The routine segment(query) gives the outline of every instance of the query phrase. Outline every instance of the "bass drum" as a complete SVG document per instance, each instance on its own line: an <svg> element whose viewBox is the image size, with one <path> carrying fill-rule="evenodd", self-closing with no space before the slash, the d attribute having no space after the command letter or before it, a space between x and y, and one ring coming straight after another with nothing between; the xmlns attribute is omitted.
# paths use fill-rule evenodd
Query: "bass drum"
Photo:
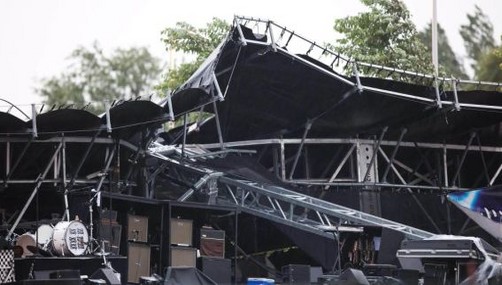
<svg viewBox="0 0 502 285"><path fill-rule="evenodd" d="M88 243L89 239L88 233L86 227L81 222L77 221L62 221L58 222L54 228L52 239L52 248L55 254L62 256L79 256L84 254L87 248Z"/></svg>
<svg viewBox="0 0 502 285"><path fill-rule="evenodd" d="M36 249L36 240L35 235L28 232L19 236L16 240L16 246L17 246L21 247L23 251L22 256L23 257L30 256L34 255L34 251L33 253L28 247Z"/></svg>
<svg viewBox="0 0 502 285"><path fill-rule="evenodd" d="M43 224L38 227L36 234L37 241L40 248L45 249L48 247L53 235L53 228L51 225Z"/></svg>

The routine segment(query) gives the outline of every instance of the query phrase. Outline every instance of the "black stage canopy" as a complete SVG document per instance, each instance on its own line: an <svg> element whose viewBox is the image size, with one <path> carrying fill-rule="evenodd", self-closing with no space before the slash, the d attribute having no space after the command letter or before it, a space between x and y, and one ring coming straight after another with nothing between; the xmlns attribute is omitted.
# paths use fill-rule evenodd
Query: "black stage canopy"
<svg viewBox="0 0 502 285"><path fill-rule="evenodd" d="M453 105L455 92L440 90L440 97L443 102L442 108L437 107L435 87L416 85L393 80L360 77L360 82L365 88L358 90L356 77L343 77L330 67L306 55L289 54L286 49L278 48L274 52L274 47L266 44L267 37L254 34L248 27L240 26L248 43L244 46L235 27L223 43L188 81L172 95L174 113L178 117L185 112L198 110L205 105L203 111L214 113L214 108L210 103L216 100L224 141L229 141L283 137L298 137L309 121L313 123L308 137L347 137L377 135L385 126L389 127L387 138L397 138L402 128L408 128L407 140L444 143L465 142L470 132L478 131L484 144L497 144L501 136L499 125L501 119L502 93L494 91L458 91L458 100L463 107L457 112ZM214 124L207 124L201 127L197 135L188 138L195 142L213 142L217 139ZM483 106L498 106L492 109ZM401 94L413 94L408 97Z"/></svg>

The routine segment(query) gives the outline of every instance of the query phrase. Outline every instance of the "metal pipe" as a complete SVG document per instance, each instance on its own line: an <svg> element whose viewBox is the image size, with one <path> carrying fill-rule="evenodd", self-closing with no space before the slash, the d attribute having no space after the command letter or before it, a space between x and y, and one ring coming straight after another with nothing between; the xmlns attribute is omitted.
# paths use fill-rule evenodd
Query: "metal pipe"
<svg viewBox="0 0 502 285"><path fill-rule="evenodd" d="M232 67L230 75L226 86L225 89L223 96L225 98L228 91L233 78L234 72L237 66L238 60L239 60L242 48L242 46L240 46L236 56L236 58Z"/></svg>
<svg viewBox="0 0 502 285"><path fill-rule="evenodd" d="M362 85L360 79L359 73L357 68L357 64L354 62L352 65L353 73L356 79L357 87L358 92L361 93L363 90Z"/></svg>
<svg viewBox="0 0 502 285"><path fill-rule="evenodd" d="M443 145L443 163L444 177L443 181L445 185L445 187L449 187L448 167L447 154L447 152L446 145Z"/></svg>
<svg viewBox="0 0 502 285"><path fill-rule="evenodd" d="M425 215L426 217L436 230L441 235L441 231L433 219L429 214L421 202L415 195L411 189L405 186L404 188L409 192L415 202ZM392 168L398 178L403 184L407 184L405 180L404 179L393 165L392 164ZM384 159L388 162L390 161L381 148L378 148L381 152Z"/></svg>
<svg viewBox="0 0 502 285"><path fill-rule="evenodd" d="M453 93L455 102L454 105L456 111L460 111L461 110L458 98L457 90L457 86L458 82L457 80L453 80L451 83L453 88Z"/></svg>
<svg viewBox="0 0 502 285"><path fill-rule="evenodd" d="M17 226L24 215L29 206L36 195L42 183L50 169L52 165L62 146L62 144L59 144L52 156L49 162L42 173L38 176L36 185L31 195L28 199L13 225L12 226L5 238L5 240L10 241L12 235Z"/></svg>
<svg viewBox="0 0 502 285"><path fill-rule="evenodd" d="M378 152L378 150L385 134L388 129L388 126L386 126L382 131L375 147L374 147L372 156L368 167L364 176L363 177L363 181L366 181L368 178L371 170L374 165L375 159Z"/></svg>
<svg viewBox="0 0 502 285"><path fill-rule="evenodd" d="M174 120L175 116L173 111L172 100L171 95L168 94L166 97L167 97L168 110L169 114L168 113L169 117L169 120Z"/></svg>
<svg viewBox="0 0 502 285"><path fill-rule="evenodd" d="M98 184L96 188L97 193L99 193L105 178L110 167L110 166L115 154L115 147L113 147L111 153L110 153L104 169L103 170L103 174L100 178L98 182ZM109 180L110 182L110 179Z"/></svg>
<svg viewBox="0 0 502 285"><path fill-rule="evenodd" d="M6 177L4 181L5 184L8 183L15 170L16 170L20 163L22 159L26 153L29 147L34 140L34 138L35 137L31 136L28 141L25 145L20 154L14 163L14 164L9 172Z"/></svg>
<svg viewBox="0 0 502 285"><path fill-rule="evenodd" d="M216 89L218 95L219 101L224 101L224 97L219 85L218 80L214 72L212 73L213 83Z"/></svg>
<svg viewBox="0 0 502 285"><path fill-rule="evenodd" d="M283 139L281 136L280 143L280 154L281 172L281 176L282 180L286 180L286 170L285 153L285 146L283 140Z"/></svg>
<svg viewBox="0 0 502 285"><path fill-rule="evenodd" d="M268 31L270 35L271 45L274 52L277 52L277 49L275 40L274 35L272 29L271 25L270 27L271 22L269 21L267 24Z"/></svg>
<svg viewBox="0 0 502 285"><path fill-rule="evenodd" d="M110 133L112 132L111 118L110 111L110 106L108 100L105 100L105 108L106 124L107 132Z"/></svg>
<svg viewBox="0 0 502 285"><path fill-rule="evenodd" d="M36 138L38 137L37 124L37 111L35 105L36 104L31 104L32 110L32 136Z"/></svg>
<svg viewBox="0 0 502 285"><path fill-rule="evenodd" d="M489 179L488 169L484 155L481 149L481 143L479 135L476 132L476 137L478 145L480 149L479 151L481 158L482 163L485 176L486 179L489 184L490 182L490 177Z"/></svg>
<svg viewBox="0 0 502 285"><path fill-rule="evenodd" d="M289 179L292 179L292 177L296 169L298 161L302 151L304 144L305 140L312 125L312 121L310 120L308 120L305 126L305 128L300 145L295 156L295 157L292 168L290 172Z"/></svg>
<svg viewBox="0 0 502 285"><path fill-rule="evenodd" d="M469 191L473 188L468 188L452 187L448 188L436 186L423 185L403 184L387 183L365 182L358 182L347 179L339 182L336 180L330 183L321 181L304 180L300 180L287 180L284 182L301 185L312 185L325 186L348 187L370 187L393 188L407 188L421 190L430 190L461 191Z"/></svg>
<svg viewBox="0 0 502 285"><path fill-rule="evenodd" d="M290 145L293 144L299 144L302 140L298 138L285 139L262 139L242 141L227 142L223 143L226 148L249 146L272 144L280 144L282 140L282 143ZM304 144L354 144L358 142L368 144L373 144L375 140L350 138L307 138ZM465 150L466 146L464 145L437 143L430 143L424 142L420 143L403 141L400 147L410 147L415 148L416 146L424 148L437 149L461 150ZM484 146L481 149L486 152L493 152L502 153L502 147ZM214 143L210 144L197 144L209 149L221 147L219 143ZM395 141L389 141L383 140L381 143L382 146L394 146L398 143ZM478 151L480 147L474 146L468 146L469 151Z"/></svg>
<svg viewBox="0 0 502 285"><path fill-rule="evenodd" d="M468 151L468 149L472 143L473 140L476 135L476 133L472 133L467 144L460 161L456 172L451 182L452 185L455 185L455 181L458 177L458 175L459 175L464 162Z"/></svg>
<svg viewBox="0 0 502 285"><path fill-rule="evenodd" d="M224 144L223 137L220 120L219 117L219 113L217 107L216 102L213 102L213 107L215 114L215 121L217 129L218 134L218 138L220 145L220 149L223 150L224 148Z"/></svg>
<svg viewBox="0 0 502 285"><path fill-rule="evenodd" d="M492 178L489 183L489 186L492 186L495 181L498 177L500 173L502 170L502 162L496 172Z"/></svg>
<svg viewBox="0 0 502 285"><path fill-rule="evenodd" d="M187 131L187 115L186 112L183 116L183 137L182 144L181 155L183 159L185 156L186 137Z"/></svg>
<svg viewBox="0 0 502 285"><path fill-rule="evenodd" d="M345 164L346 162L350 157L356 147L356 146L354 143L344 157L343 158L341 162L336 169L332 176L329 178L328 183L329 183L333 182ZM323 189L327 190L329 187L329 185L328 185Z"/></svg>
<svg viewBox="0 0 502 285"><path fill-rule="evenodd" d="M86 149L75 170L69 183L67 189L65 184L65 191L66 192L71 191L72 188L78 175L92 148L93 147L97 137L98 137L101 131L99 131L95 133L95 134L91 139ZM67 179L66 178L66 166L65 149L65 145L64 143L63 152L64 152L63 157L63 176L64 176L63 180Z"/></svg>
<svg viewBox="0 0 502 285"><path fill-rule="evenodd" d="M236 19L235 24L237 29L241 40L241 43L245 46L247 45L246 41L246 37L245 39L243 32L241 28L240 24ZM237 17L235 18L237 19Z"/></svg>
<svg viewBox="0 0 502 285"><path fill-rule="evenodd" d="M396 145L391 155L390 162L388 163L386 168L382 177L382 181L386 182L386 180L390 167L393 163L398 150L403 138L407 131L407 129L406 128L402 129L402 130Z"/></svg>
<svg viewBox="0 0 502 285"><path fill-rule="evenodd" d="M5 172L6 178L10 171L11 153L10 146L10 142L8 141L6 142L6 146L5 159L6 157L5 166Z"/></svg>

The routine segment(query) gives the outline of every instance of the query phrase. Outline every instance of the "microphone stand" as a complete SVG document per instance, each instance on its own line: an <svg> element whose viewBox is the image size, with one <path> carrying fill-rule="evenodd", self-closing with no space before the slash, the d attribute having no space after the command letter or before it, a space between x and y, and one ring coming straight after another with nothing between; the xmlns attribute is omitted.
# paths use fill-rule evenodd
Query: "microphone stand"
<svg viewBox="0 0 502 285"><path fill-rule="evenodd" d="M99 209L100 208L101 200L101 195L100 191L97 191L95 195L89 200L89 204L90 226L90 245L89 249L90 253L93 253L94 251L94 242L97 240L94 238L93 231L93 225L94 227L93 218L93 203L95 199L96 201L96 205L98 208ZM94 190L95 192L95 189L94 189L90 191L92 192Z"/></svg>

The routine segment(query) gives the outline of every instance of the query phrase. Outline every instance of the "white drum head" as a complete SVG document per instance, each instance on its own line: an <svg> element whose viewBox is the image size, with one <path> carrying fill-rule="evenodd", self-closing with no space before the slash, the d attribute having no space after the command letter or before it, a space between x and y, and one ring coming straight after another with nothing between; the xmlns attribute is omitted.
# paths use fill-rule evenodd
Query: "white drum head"
<svg viewBox="0 0 502 285"><path fill-rule="evenodd" d="M53 248L56 254L63 255L71 255L76 256L83 255L86 251L89 239L87 230L81 222L77 221L62 221L57 224L54 228L53 237Z"/></svg>
<svg viewBox="0 0 502 285"><path fill-rule="evenodd" d="M35 235L34 235L30 233L25 233L17 238L16 243L16 245L22 247L23 251L22 257L23 256L30 256L34 254L34 253L27 248L28 246L35 247L36 249L36 244Z"/></svg>
<svg viewBox="0 0 502 285"><path fill-rule="evenodd" d="M45 224L40 226L39 226L36 233L37 237L38 245L42 247L48 243L49 243L52 238L53 232L53 228L51 225L47 225Z"/></svg>

